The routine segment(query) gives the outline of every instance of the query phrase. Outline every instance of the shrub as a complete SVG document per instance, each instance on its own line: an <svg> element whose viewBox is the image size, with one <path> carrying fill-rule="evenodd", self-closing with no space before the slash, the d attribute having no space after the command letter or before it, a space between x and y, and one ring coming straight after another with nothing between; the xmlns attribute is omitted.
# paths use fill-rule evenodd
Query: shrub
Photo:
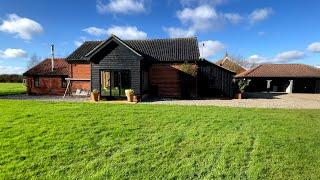
<svg viewBox="0 0 320 180"><path fill-rule="evenodd" d="M132 89L126 89L125 92L126 95L134 95L134 90Z"/></svg>
<svg viewBox="0 0 320 180"><path fill-rule="evenodd" d="M242 93L244 93L245 89L249 84L249 81L245 80L239 80L238 83L239 92Z"/></svg>
<svg viewBox="0 0 320 180"><path fill-rule="evenodd" d="M96 89L95 89L91 92L94 94L99 94L99 91Z"/></svg>
<svg viewBox="0 0 320 180"><path fill-rule="evenodd" d="M197 75L198 70L198 66L195 64L184 63L180 65L175 65L174 67L185 73L190 75L194 77L198 76Z"/></svg>

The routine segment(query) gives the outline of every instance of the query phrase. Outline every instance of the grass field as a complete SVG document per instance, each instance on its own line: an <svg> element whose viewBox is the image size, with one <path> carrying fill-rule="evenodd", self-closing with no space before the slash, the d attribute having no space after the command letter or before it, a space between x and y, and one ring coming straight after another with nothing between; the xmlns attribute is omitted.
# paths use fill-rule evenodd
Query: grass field
<svg viewBox="0 0 320 180"><path fill-rule="evenodd" d="M128 178L142 179L171 178L194 179L198 178L273 179L320 179L320 110L293 110L247 109L210 107L143 105L121 105L85 103L56 103L29 101L20 101L0 100L1 117L0 122L0 179L33 178L77 179L82 178L104 179L115 178L121 179Z"/></svg>
<svg viewBox="0 0 320 180"><path fill-rule="evenodd" d="M0 96L3 95L8 95L21 94L26 93L26 87L21 83L0 83Z"/></svg>

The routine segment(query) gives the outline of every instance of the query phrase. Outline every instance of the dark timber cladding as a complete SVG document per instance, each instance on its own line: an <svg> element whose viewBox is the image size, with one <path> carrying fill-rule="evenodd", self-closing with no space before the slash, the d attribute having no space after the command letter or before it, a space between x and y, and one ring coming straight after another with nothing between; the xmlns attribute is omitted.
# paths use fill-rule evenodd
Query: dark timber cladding
<svg viewBox="0 0 320 180"><path fill-rule="evenodd" d="M206 60L202 60L198 63L199 67L199 78L199 86L198 84L199 90L199 95L202 96L206 97L211 96L223 96L232 97L233 95L233 80L234 76L236 73L217 65Z"/></svg>
<svg viewBox="0 0 320 180"><path fill-rule="evenodd" d="M91 83L92 89L96 89L100 91L101 81L101 76L100 74L102 70L129 70L131 79L130 81L131 87L135 92L135 94L140 95L140 86L141 88L140 79L141 75L140 68L140 63L141 57L136 54L122 44L112 42L107 46L106 46L101 54L93 58L91 65Z"/></svg>

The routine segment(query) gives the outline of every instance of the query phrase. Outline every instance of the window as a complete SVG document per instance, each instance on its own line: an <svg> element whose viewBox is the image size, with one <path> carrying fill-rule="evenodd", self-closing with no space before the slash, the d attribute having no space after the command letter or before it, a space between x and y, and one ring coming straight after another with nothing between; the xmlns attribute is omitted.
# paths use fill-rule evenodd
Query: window
<svg viewBox="0 0 320 180"><path fill-rule="evenodd" d="M40 87L40 78L39 77L35 77L34 80L34 86L36 87Z"/></svg>
<svg viewBox="0 0 320 180"><path fill-rule="evenodd" d="M125 89L130 89L131 85L131 80L130 71L128 70L105 70L101 71L101 95L104 96L121 97L125 97Z"/></svg>
<svg viewBox="0 0 320 180"><path fill-rule="evenodd" d="M67 86L67 80L66 82L65 78L61 78L61 86L62 88L66 88Z"/></svg>

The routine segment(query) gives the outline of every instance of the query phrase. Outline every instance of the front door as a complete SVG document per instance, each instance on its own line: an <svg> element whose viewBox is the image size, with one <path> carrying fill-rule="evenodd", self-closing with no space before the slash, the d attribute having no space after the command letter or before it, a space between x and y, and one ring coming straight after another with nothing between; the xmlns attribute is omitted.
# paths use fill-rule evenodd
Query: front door
<svg viewBox="0 0 320 180"><path fill-rule="evenodd" d="M101 72L101 96L106 97L111 97L118 98L125 97L125 90L130 88L131 87L130 80L130 71L128 70L104 70L102 71Z"/></svg>

